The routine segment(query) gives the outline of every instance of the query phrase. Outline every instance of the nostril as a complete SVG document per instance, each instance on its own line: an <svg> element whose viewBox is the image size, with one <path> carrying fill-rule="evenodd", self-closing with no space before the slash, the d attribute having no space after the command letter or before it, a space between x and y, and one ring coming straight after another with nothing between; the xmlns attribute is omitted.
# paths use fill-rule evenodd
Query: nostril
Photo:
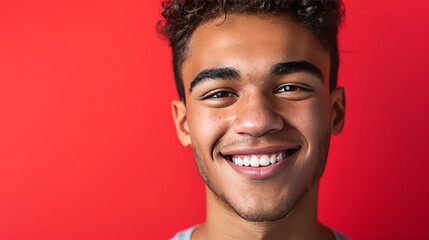
<svg viewBox="0 0 429 240"><path fill-rule="evenodd" d="M262 110L260 109L259 111L247 112L242 113L236 116L233 128L236 133L241 134L247 134L256 137L276 132L284 128L285 123L281 115L271 111L267 110L268 109Z"/></svg>

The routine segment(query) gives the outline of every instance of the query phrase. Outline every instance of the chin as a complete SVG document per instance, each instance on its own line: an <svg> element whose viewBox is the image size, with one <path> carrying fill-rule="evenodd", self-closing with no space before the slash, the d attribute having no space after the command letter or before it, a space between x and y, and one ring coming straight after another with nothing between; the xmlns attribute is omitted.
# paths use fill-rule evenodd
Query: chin
<svg viewBox="0 0 429 240"><path fill-rule="evenodd" d="M284 218L290 213L294 206L289 205L285 204L285 205L275 207L273 206L268 206L251 208L233 207L233 208L237 215L246 221L253 222L259 222L276 221L280 220Z"/></svg>
<svg viewBox="0 0 429 240"><path fill-rule="evenodd" d="M290 211L284 210L286 211L280 212L272 212L260 211L256 210L252 212L240 212L236 211L237 215L239 216L246 221L251 222L271 222L280 220L286 217Z"/></svg>
<svg viewBox="0 0 429 240"><path fill-rule="evenodd" d="M303 190L303 193L297 195L293 194L284 194L282 197L278 195L272 197L272 198L264 196L263 197L249 196L246 198L240 198L237 200L229 199L225 196L221 196L221 198L226 204L230 206L237 215L243 219L250 222L256 222L277 221L282 219L286 217L293 210L296 205L302 198L305 193Z"/></svg>

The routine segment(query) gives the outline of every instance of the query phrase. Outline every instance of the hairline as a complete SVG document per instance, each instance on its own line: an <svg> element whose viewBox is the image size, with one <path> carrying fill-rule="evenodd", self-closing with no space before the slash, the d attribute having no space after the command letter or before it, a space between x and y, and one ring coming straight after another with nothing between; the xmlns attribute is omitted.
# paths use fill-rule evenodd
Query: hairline
<svg viewBox="0 0 429 240"><path fill-rule="evenodd" d="M265 16L268 18L277 18L283 21L290 21L296 24L309 30L310 32L320 45L321 48L329 54L329 59L330 65L328 78L328 82L330 89L334 88L331 84L332 66L333 60L332 51L335 46L330 46L329 42L327 43L323 43L324 39L317 35L310 25L301 24L297 21L292 19L289 14L281 13L269 13L255 12L257 13L242 11L238 11L234 12L233 11L229 12L224 12L217 16L205 19L199 23L198 23L184 43L182 47L182 51L173 50L178 58L176 63L172 62L178 66L173 66L177 69L183 89L182 90L184 94L184 99L180 99L185 102L186 96L186 91L184 87L184 81L182 72L183 70L183 66L187 60L191 57L190 44L192 38L197 29L204 25L217 19L221 20L220 24L215 24L218 26L222 25L226 20L229 15L234 15L238 16L242 15L255 16L261 17ZM177 54L179 52L182 54ZM335 47L338 49L338 46Z"/></svg>

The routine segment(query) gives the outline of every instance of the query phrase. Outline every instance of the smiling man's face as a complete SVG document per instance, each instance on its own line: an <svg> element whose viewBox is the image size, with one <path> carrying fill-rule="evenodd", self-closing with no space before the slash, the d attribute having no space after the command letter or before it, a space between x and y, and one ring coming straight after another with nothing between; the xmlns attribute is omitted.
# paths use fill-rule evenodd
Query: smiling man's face
<svg viewBox="0 0 429 240"><path fill-rule="evenodd" d="M183 144L192 146L200 173L206 184L216 197L226 203L225 205L243 218L250 221L270 221L280 219L288 214L303 197L318 181L325 167L331 134L339 133L343 127L344 105L344 97L342 89L329 90L330 58L329 54L309 30L290 21L271 16L249 15L229 15L224 19L215 19L201 25L193 33L188 46L188 55L182 67L182 73L186 95L186 105L179 101L173 103L173 112L180 140Z"/></svg>

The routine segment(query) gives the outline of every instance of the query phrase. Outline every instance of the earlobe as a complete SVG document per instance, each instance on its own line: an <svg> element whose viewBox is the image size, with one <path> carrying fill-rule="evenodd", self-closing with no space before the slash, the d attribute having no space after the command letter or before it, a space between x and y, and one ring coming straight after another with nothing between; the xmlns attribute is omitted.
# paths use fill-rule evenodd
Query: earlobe
<svg viewBox="0 0 429 240"><path fill-rule="evenodd" d="M172 111L173 119L175 124L178 137L181 143L185 146L189 146L191 145L191 141L189 131L186 112L186 107L183 101L173 101L172 104Z"/></svg>
<svg viewBox="0 0 429 240"><path fill-rule="evenodd" d="M344 88L340 87L333 90L332 89L331 98L331 133L335 135L337 135L341 133L343 129L344 125L345 117L345 95Z"/></svg>

